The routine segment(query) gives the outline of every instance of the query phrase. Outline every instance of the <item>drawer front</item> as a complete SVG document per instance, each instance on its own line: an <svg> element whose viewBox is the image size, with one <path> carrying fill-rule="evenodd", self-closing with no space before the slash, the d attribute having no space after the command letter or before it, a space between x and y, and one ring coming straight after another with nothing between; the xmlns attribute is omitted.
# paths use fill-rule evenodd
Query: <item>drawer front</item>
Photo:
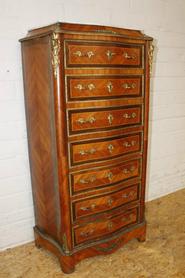
<svg viewBox="0 0 185 278"><path fill-rule="evenodd" d="M135 135L131 135L127 137L118 138L111 140L104 141L100 140L91 143L81 144L76 143L72 144L71 151L72 165L75 164L90 162L96 160L102 160L107 159L129 153L141 150L141 136L142 135L139 134Z"/></svg>
<svg viewBox="0 0 185 278"><path fill-rule="evenodd" d="M129 225L137 222L138 218L138 213L137 208L134 208L118 216L116 216L108 220L104 220L99 222L90 223L82 227L76 228L74 232L75 236L75 243L78 244L82 243L86 241L110 234L119 230Z"/></svg>
<svg viewBox="0 0 185 278"><path fill-rule="evenodd" d="M70 77L67 82L68 86L68 96L69 100L75 100L80 99L78 100L93 99L104 98L121 97L136 96L140 96L142 93L142 81L141 77L120 77L122 78L116 77L115 78L109 77L104 78L92 77L82 78L74 77Z"/></svg>
<svg viewBox="0 0 185 278"><path fill-rule="evenodd" d="M71 112L70 110L69 119L69 128L71 133L77 133L81 132L90 131L107 128L112 129L118 127L130 125L133 125L141 123L141 107L139 106L134 106L132 107L119 109L99 110L94 110L86 112Z"/></svg>
<svg viewBox="0 0 185 278"><path fill-rule="evenodd" d="M139 198L139 185L133 185L133 186L105 196L96 198L92 198L84 201L80 201L74 204L74 207L73 205L75 219L73 220L83 217L101 212L107 211L114 208L118 207L129 202L138 200Z"/></svg>
<svg viewBox="0 0 185 278"><path fill-rule="evenodd" d="M93 43L83 44L68 42L66 45L66 55L67 53L66 62L66 66L71 67L77 67L102 66L107 67L111 66L126 67L132 66L133 67L142 67L142 57L141 59L142 51L142 46L133 46L121 44L120 45L110 44L101 44Z"/></svg>
<svg viewBox="0 0 185 278"><path fill-rule="evenodd" d="M71 178L72 184L72 189L73 193L81 192L82 191L109 185L126 180L130 178L137 177L140 175L141 161L139 160L134 160L111 167L106 168L94 171L88 171L78 174L72 174Z"/></svg>

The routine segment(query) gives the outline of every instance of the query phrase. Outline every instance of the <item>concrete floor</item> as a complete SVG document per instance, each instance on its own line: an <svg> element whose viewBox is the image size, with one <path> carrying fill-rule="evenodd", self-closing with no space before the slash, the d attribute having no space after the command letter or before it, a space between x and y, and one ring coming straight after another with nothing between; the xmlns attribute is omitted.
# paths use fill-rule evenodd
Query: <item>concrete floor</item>
<svg viewBox="0 0 185 278"><path fill-rule="evenodd" d="M157 200L147 203L146 212L146 216L148 225L146 242L140 244L137 240L133 240L113 254L105 256L99 256L84 260L76 266L76 271L72 274L66 275L61 272L59 264L56 258L46 251L35 248L33 243L28 244L5 251L0 253L0 278L57 278L61 277L80 278L120 278L159 278L171 278L169 277L180 278L185 277L185 190L181 190Z"/></svg>

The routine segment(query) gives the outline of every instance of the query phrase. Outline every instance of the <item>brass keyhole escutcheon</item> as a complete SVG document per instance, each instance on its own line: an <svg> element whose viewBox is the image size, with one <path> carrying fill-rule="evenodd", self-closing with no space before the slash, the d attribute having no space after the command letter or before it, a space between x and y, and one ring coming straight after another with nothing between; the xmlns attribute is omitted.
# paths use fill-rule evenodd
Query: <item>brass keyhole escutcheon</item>
<svg viewBox="0 0 185 278"><path fill-rule="evenodd" d="M110 221L107 225L107 227L109 231L112 230L113 226L113 223L111 222Z"/></svg>
<svg viewBox="0 0 185 278"><path fill-rule="evenodd" d="M112 123L114 118L112 114L109 114L108 117L107 116L110 126Z"/></svg>
<svg viewBox="0 0 185 278"><path fill-rule="evenodd" d="M114 149L114 146L111 144L109 144L108 147L109 153L110 151L111 155Z"/></svg>
<svg viewBox="0 0 185 278"><path fill-rule="evenodd" d="M112 91L114 86L113 86L111 82L110 81L107 85L108 92L111 93Z"/></svg>

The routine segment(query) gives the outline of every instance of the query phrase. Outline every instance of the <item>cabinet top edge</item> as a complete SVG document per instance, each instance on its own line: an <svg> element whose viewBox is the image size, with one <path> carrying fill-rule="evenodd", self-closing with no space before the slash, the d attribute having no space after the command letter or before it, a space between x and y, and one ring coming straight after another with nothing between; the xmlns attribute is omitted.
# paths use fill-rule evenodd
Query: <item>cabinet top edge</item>
<svg viewBox="0 0 185 278"><path fill-rule="evenodd" d="M29 30L27 36L19 40L20 42L42 36L50 34L54 32L59 33L64 33L68 32L88 34L95 35L100 35L119 36L124 37L132 39L149 40L153 40L153 38L146 35L141 31L139 30L128 29L115 27L99 25L90 25L86 24L72 23L56 22L56 23L46 26Z"/></svg>

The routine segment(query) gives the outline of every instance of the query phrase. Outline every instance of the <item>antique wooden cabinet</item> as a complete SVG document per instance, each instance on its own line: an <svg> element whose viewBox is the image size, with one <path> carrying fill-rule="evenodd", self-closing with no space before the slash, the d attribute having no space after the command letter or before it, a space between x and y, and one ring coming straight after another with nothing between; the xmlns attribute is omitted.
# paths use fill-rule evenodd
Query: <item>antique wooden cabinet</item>
<svg viewBox="0 0 185 278"><path fill-rule="evenodd" d="M35 242L37 246L46 248L58 256L63 271L69 273L73 271L76 263L83 259L94 255L111 253L131 239L136 238L141 241L145 240L146 225L144 215L145 183L147 150L149 95L149 78L151 66L153 49L151 44L152 38L146 36L139 31L101 26L61 23L57 23L49 26L29 31L27 37L21 40L24 81L26 114L28 135L30 164L35 212Z"/></svg>

